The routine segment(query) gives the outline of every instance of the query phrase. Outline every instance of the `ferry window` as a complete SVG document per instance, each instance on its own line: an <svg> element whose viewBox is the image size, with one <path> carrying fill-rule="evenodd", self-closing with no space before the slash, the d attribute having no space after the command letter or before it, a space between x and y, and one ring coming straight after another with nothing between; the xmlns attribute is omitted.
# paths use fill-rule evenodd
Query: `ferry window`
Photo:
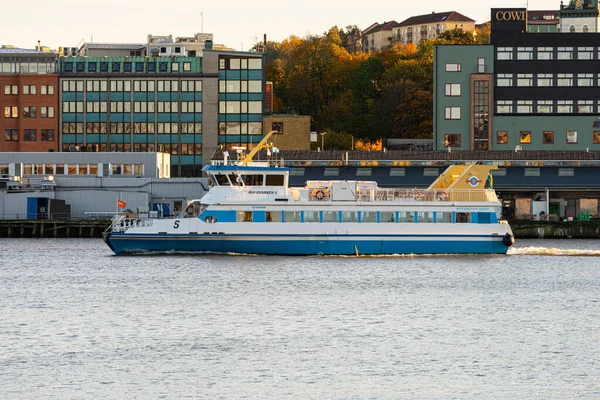
<svg viewBox="0 0 600 400"><path fill-rule="evenodd" d="M226 175L215 175L216 182L217 182L219 186L229 186L229 182Z"/></svg>
<svg viewBox="0 0 600 400"><path fill-rule="evenodd" d="M418 215L418 222L421 223L432 223L433 221L433 212L419 212Z"/></svg>
<svg viewBox="0 0 600 400"><path fill-rule="evenodd" d="M308 223L316 222L320 222L319 213L318 211L304 211L304 222L310 222Z"/></svg>
<svg viewBox="0 0 600 400"><path fill-rule="evenodd" d="M324 211L323 214L323 222L338 222L338 212L336 211Z"/></svg>
<svg viewBox="0 0 600 400"><path fill-rule="evenodd" d="M256 174L257 175L243 175L244 183L247 186L262 186L263 184L264 179L264 175L260 175Z"/></svg>
<svg viewBox="0 0 600 400"><path fill-rule="evenodd" d="M348 211L343 211L342 214L342 222L358 222L358 212Z"/></svg>
<svg viewBox="0 0 600 400"><path fill-rule="evenodd" d="M232 174L230 174L229 177L229 179L234 186L241 186L241 182L239 180L239 176Z"/></svg>
<svg viewBox="0 0 600 400"><path fill-rule="evenodd" d="M452 221L452 213L450 212L436 212L436 222L439 223L451 223Z"/></svg>
<svg viewBox="0 0 600 400"><path fill-rule="evenodd" d="M236 215L236 222L252 222L252 212L248 211L238 211Z"/></svg>
<svg viewBox="0 0 600 400"><path fill-rule="evenodd" d="M398 221L401 222L407 223L414 222L414 212L410 212L400 211L399 214Z"/></svg>
<svg viewBox="0 0 600 400"><path fill-rule="evenodd" d="M283 186L284 184L284 176L282 175L266 175L266 186Z"/></svg>
<svg viewBox="0 0 600 400"><path fill-rule="evenodd" d="M377 222L377 212L373 211L369 211L371 212L362 212L361 215L361 222L364 223L373 223Z"/></svg>
<svg viewBox="0 0 600 400"><path fill-rule="evenodd" d="M282 212L280 211L267 211L266 214L266 222L282 222Z"/></svg>
<svg viewBox="0 0 600 400"><path fill-rule="evenodd" d="M456 215L456 223L470 223L470 213L466 212L465 213L461 212L457 212Z"/></svg>
<svg viewBox="0 0 600 400"><path fill-rule="evenodd" d="M285 222L300 222L300 212L298 211L285 211L284 214Z"/></svg>
<svg viewBox="0 0 600 400"><path fill-rule="evenodd" d="M395 212L380 212L380 222L383 223L392 223L396 222L396 217Z"/></svg>

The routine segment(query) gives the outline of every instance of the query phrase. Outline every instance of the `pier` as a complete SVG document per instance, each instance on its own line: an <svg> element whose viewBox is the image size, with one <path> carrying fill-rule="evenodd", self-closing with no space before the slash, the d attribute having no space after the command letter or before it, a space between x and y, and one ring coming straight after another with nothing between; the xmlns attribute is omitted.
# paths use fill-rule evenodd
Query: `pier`
<svg viewBox="0 0 600 400"><path fill-rule="evenodd" d="M76 220L0 220L0 238L100 238L102 234L110 224L110 219L78 219Z"/></svg>

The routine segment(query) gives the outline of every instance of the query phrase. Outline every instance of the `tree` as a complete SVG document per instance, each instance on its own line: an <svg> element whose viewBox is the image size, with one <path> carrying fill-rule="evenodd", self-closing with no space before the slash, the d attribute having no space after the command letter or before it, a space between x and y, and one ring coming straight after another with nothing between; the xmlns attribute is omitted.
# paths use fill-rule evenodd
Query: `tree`
<svg viewBox="0 0 600 400"><path fill-rule="evenodd" d="M344 28L339 30L339 34L341 41L341 45L345 48L348 53L356 53L362 51L362 33L360 29L355 25L349 25Z"/></svg>
<svg viewBox="0 0 600 400"><path fill-rule="evenodd" d="M474 44L475 42L473 35L473 32L465 31L458 28L453 28L455 29L445 31L439 35L437 40L438 44Z"/></svg>

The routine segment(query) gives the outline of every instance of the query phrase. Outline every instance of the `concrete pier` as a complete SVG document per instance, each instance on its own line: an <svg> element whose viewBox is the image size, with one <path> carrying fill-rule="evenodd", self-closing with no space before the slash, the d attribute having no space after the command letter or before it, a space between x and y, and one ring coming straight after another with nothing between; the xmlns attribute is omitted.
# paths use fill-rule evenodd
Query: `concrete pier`
<svg viewBox="0 0 600 400"><path fill-rule="evenodd" d="M53 238L101 238L102 233L110 225L111 221L107 219L94 219L92 220L0 220L0 238Z"/></svg>

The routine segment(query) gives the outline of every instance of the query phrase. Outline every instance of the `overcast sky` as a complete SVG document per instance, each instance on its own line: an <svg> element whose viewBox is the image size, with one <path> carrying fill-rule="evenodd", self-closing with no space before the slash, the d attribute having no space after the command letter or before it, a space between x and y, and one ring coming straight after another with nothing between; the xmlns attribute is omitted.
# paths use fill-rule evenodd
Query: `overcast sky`
<svg viewBox="0 0 600 400"><path fill-rule="evenodd" d="M247 50L266 33L268 40L281 41L292 35L303 37L309 34L322 34L334 25L341 27L356 25L362 30L373 23L393 20L400 22L409 17L434 12L457 11L473 19L478 23L490 20L490 8L526 7L527 0L438 0L418 1L396 0L363 1L333 0L264 0L254 1L230 0L216 1L178 0L174 1L162 0L62 0L54 3L44 0L4 1L0 18L0 43L26 48L33 48L39 40L45 45L55 49L60 46L73 47L85 42L114 42L144 43L148 34L160 35L189 36L202 31L214 34L214 42L240 50ZM529 0L529 10L555 10L559 8L560 0Z"/></svg>

